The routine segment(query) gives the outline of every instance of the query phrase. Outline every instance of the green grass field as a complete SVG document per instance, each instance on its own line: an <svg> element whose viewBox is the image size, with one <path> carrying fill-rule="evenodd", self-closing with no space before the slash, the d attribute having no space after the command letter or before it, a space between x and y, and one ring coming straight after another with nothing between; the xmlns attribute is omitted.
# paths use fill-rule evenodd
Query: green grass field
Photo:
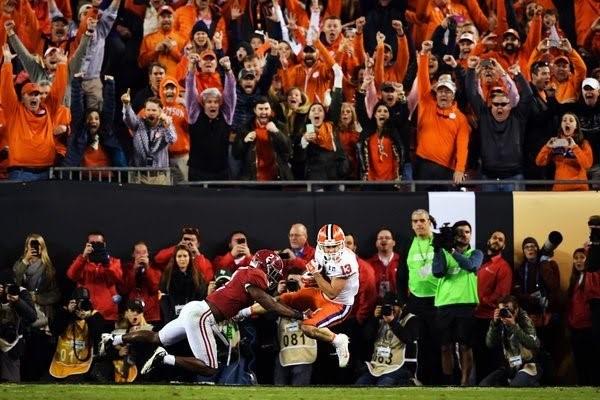
<svg viewBox="0 0 600 400"><path fill-rule="evenodd" d="M384 400L388 399L401 400L555 400L600 400L600 388L552 388L518 389L441 388L373 388L323 387L248 387L153 385L129 385L125 386L105 385L23 385L5 384L0 386L0 399L23 400L150 400L158 399L163 400L175 399L180 400L285 400L289 399L298 400L316 399L321 400Z"/></svg>

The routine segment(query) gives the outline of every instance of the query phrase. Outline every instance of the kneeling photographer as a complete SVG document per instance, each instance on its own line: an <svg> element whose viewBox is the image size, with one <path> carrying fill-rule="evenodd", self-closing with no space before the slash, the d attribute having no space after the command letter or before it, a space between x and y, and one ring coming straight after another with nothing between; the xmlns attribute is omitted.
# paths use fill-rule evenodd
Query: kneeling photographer
<svg viewBox="0 0 600 400"><path fill-rule="evenodd" d="M36 321L37 316L32 299L27 289L16 285L12 270L4 270L0 272L0 381L20 382L20 359L24 352L24 341L22 340L24 329L29 325Z"/></svg>
<svg viewBox="0 0 600 400"><path fill-rule="evenodd" d="M376 307L374 312L375 318L380 318L379 327L375 340L373 353L371 361L366 362L368 371L359 377L355 384L360 385L394 386L399 385L410 385L419 384L416 379L417 363L417 353L420 325L418 318L413 314L409 313L393 293L386 293L383 300L383 304Z"/></svg>
<svg viewBox="0 0 600 400"><path fill-rule="evenodd" d="M96 347L100 340L105 321L100 313L93 307L88 289L84 287L79 287L74 290L67 303L58 313L51 329L58 334L56 350L49 369L49 374L58 380L73 383L85 381L104 381L93 368L94 354L98 353Z"/></svg>
<svg viewBox="0 0 600 400"><path fill-rule="evenodd" d="M510 294L502 298L494 312L494 316L487 333L486 344L490 349L501 345L505 359L505 365L490 374L481 381L480 386L497 386L528 387L539 386L541 374L540 368L535 359L540 345L533 322L524 310L520 308L517 299Z"/></svg>

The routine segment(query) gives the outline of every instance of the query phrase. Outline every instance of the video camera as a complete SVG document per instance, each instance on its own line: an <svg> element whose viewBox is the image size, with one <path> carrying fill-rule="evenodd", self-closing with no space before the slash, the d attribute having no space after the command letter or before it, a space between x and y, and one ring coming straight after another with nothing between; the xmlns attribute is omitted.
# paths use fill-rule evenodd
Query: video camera
<svg viewBox="0 0 600 400"><path fill-rule="evenodd" d="M20 292L20 288L18 285L11 283L8 283L4 284L4 291L0 300L1 303L4 304L8 303L8 295L14 296L18 296Z"/></svg>
<svg viewBox="0 0 600 400"><path fill-rule="evenodd" d="M443 249L450 252L454 246L455 231L449 222L445 222L439 229L439 233L434 233L433 241L432 244L436 252Z"/></svg>

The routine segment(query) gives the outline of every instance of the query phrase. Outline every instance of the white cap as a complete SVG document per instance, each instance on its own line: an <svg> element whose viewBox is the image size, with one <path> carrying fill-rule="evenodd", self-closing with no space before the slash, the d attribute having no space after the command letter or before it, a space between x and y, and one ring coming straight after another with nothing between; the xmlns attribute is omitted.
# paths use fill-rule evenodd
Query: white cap
<svg viewBox="0 0 600 400"><path fill-rule="evenodd" d="M597 79L593 78L587 78L583 80L582 85L582 90L585 86L589 86L596 90L600 89L600 83Z"/></svg>
<svg viewBox="0 0 600 400"><path fill-rule="evenodd" d="M473 34L469 32L464 32L459 38L459 42L463 40L468 40L472 42L473 43L475 43L475 39Z"/></svg>
<svg viewBox="0 0 600 400"><path fill-rule="evenodd" d="M456 86L454 82L452 80L450 75L448 74L442 74L438 79L437 83L435 84L433 89L436 91L441 87L445 87L449 89L454 93L456 93Z"/></svg>

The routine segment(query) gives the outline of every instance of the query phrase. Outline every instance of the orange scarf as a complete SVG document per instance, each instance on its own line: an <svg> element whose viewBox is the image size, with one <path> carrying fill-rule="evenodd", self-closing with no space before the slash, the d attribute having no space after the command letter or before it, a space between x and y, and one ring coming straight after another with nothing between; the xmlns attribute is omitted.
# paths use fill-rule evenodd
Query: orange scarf
<svg viewBox="0 0 600 400"><path fill-rule="evenodd" d="M316 131L317 138L316 139L316 144L320 147L329 151L336 151L336 148L334 140L333 128L333 124L329 122L324 122Z"/></svg>

